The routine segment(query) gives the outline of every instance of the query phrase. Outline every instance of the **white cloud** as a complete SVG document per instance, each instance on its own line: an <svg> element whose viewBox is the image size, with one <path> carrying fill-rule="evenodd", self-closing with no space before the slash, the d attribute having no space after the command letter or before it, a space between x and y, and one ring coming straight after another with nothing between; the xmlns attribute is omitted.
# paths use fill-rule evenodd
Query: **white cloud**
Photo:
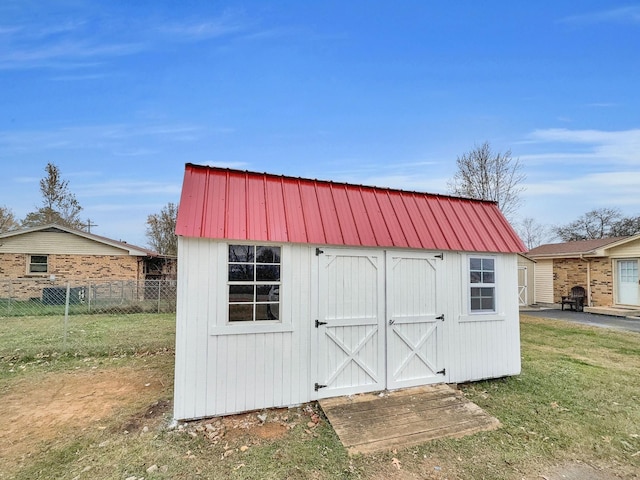
<svg viewBox="0 0 640 480"><path fill-rule="evenodd" d="M177 36L184 40L202 40L215 38L238 32L245 29L241 24L235 22L231 22L227 19L222 18L220 19L208 20L192 22L175 23L170 25L166 25L159 28L160 32Z"/></svg>
<svg viewBox="0 0 640 480"><path fill-rule="evenodd" d="M15 47L0 53L0 69L51 68L74 68L100 65L100 60L108 57L132 55L138 53L144 49L144 45L140 43L128 43L98 44L87 41L77 40L65 40L54 44L44 43L35 45ZM86 59L99 60L87 64Z"/></svg>
<svg viewBox="0 0 640 480"><path fill-rule="evenodd" d="M78 186L74 186L74 190L78 192L78 196L85 198L115 196L128 198L133 196L162 194L161 195L179 196L181 188L181 182L134 181L121 179L111 181L92 183L88 183ZM122 206L126 207L129 202L125 202Z"/></svg>
<svg viewBox="0 0 640 480"><path fill-rule="evenodd" d="M619 23L625 23L640 24L640 6L634 5L631 6L621 7L595 12L574 15L566 17L560 21L565 23L580 24Z"/></svg>
<svg viewBox="0 0 640 480"><path fill-rule="evenodd" d="M204 128L197 125L177 124L142 125L138 124L104 124L106 125L77 126L45 130L0 131L0 152L27 152L53 150L95 149L111 149L111 153L121 154L128 152L141 154L142 150L137 146L125 145L125 142L142 137L153 137L159 142L178 142L193 141L202 137L207 132Z"/></svg>
<svg viewBox="0 0 640 480"><path fill-rule="evenodd" d="M542 129L533 131L529 136L530 144L536 144L544 146L546 150L554 149L554 153L525 154L520 157L523 161L539 161L554 160L558 162L566 161L573 162L606 162L619 164L640 165L640 129L617 131L590 130Z"/></svg>

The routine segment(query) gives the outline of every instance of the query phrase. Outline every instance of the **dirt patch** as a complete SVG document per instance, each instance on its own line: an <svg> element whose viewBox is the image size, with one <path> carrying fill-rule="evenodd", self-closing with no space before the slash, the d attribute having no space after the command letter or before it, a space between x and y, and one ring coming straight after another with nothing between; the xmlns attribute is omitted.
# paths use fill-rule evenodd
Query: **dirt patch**
<svg viewBox="0 0 640 480"><path fill-rule="evenodd" d="M89 426L106 418L119 408L129 405L149 396L156 398L164 387L155 373L139 369L121 368L116 372L109 370L95 370L48 374L38 383L25 381L17 383L9 389L0 402L0 460L4 462L15 463L36 451L39 445L44 442L66 437L71 430L79 429L84 430Z"/></svg>
<svg viewBox="0 0 640 480"><path fill-rule="evenodd" d="M196 437L201 436L217 444L224 440L225 443L243 441L276 440L282 438L298 425L303 425L308 433L312 434L317 425L323 421L321 417L311 404L300 408L286 409L271 409L260 412L253 412L188 422L179 426L177 432Z"/></svg>

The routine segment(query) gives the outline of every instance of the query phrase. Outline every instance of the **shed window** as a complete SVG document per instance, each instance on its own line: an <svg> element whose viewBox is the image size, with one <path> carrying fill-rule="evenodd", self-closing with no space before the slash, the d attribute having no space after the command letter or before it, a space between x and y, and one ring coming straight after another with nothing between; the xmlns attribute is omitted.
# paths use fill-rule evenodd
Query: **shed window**
<svg viewBox="0 0 640 480"><path fill-rule="evenodd" d="M495 262L495 258L479 257L469 257L469 285L470 311L479 313L486 312L488 313L496 311L496 291Z"/></svg>
<svg viewBox="0 0 640 480"><path fill-rule="evenodd" d="M29 255L28 273L33 274L44 274L48 273L48 255Z"/></svg>
<svg viewBox="0 0 640 480"><path fill-rule="evenodd" d="M249 245L229 245L228 266L228 316L229 322L267 321L280 321L280 302L279 295L281 280L281 247L273 246Z"/></svg>

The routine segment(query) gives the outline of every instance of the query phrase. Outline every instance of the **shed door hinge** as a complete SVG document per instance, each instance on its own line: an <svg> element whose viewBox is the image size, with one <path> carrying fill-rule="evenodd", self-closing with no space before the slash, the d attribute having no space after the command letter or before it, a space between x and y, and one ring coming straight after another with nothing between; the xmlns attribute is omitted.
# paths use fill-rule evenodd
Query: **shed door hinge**
<svg viewBox="0 0 640 480"><path fill-rule="evenodd" d="M326 323L328 322L322 322L317 319L315 321L315 328L319 328L319 326L324 325L328 324Z"/></svg>
<svg viewBox="0 0 640 480"><path fill-rule="evenodd" d="M320 254L324 253L324 251L317 247L315 252L316 256L319 256Z"/></svg>
<svg viewBox="0 0 640 480"><path fill-rule="evenodd" d="M445 375L446 373L446 369L443 369L437 372L435 373L438 374Z"/></svg>
<svg viewBox="0 0 640 480"><path fill-rule="evenodd" d="M435 319L437 320L441 320L443 321L445 320L445 316L446 315L442 314L441 315L436 317Z"/></svg>
<svg viewBox="0 0 640 480"><path fill-rule="evenodd" d="M440 254L436 254L434 257L436 258L443 259L443 253L438 253Z"/></svg>
<svg viewBox="0 0 640 480"><path fill-rule="evenodd" d="M318 390L322 388L326 388L327 385L322 385L316 382L314 386L314 390L317 392Z"/></svg>

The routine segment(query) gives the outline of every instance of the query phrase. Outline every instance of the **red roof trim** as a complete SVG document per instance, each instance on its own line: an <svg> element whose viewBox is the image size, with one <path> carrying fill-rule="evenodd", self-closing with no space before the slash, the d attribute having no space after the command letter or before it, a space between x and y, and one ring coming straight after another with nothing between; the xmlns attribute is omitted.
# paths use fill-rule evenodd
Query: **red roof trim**
<svg viewBox="0 0 640 480"><path fill-rule="evenodd" d="M441 250L520 253L526 249L495 203L441 195L266 174L187 164L177 222L176 233L182 236L254 241L263 241L377 247L390 247Z"/></svg>

